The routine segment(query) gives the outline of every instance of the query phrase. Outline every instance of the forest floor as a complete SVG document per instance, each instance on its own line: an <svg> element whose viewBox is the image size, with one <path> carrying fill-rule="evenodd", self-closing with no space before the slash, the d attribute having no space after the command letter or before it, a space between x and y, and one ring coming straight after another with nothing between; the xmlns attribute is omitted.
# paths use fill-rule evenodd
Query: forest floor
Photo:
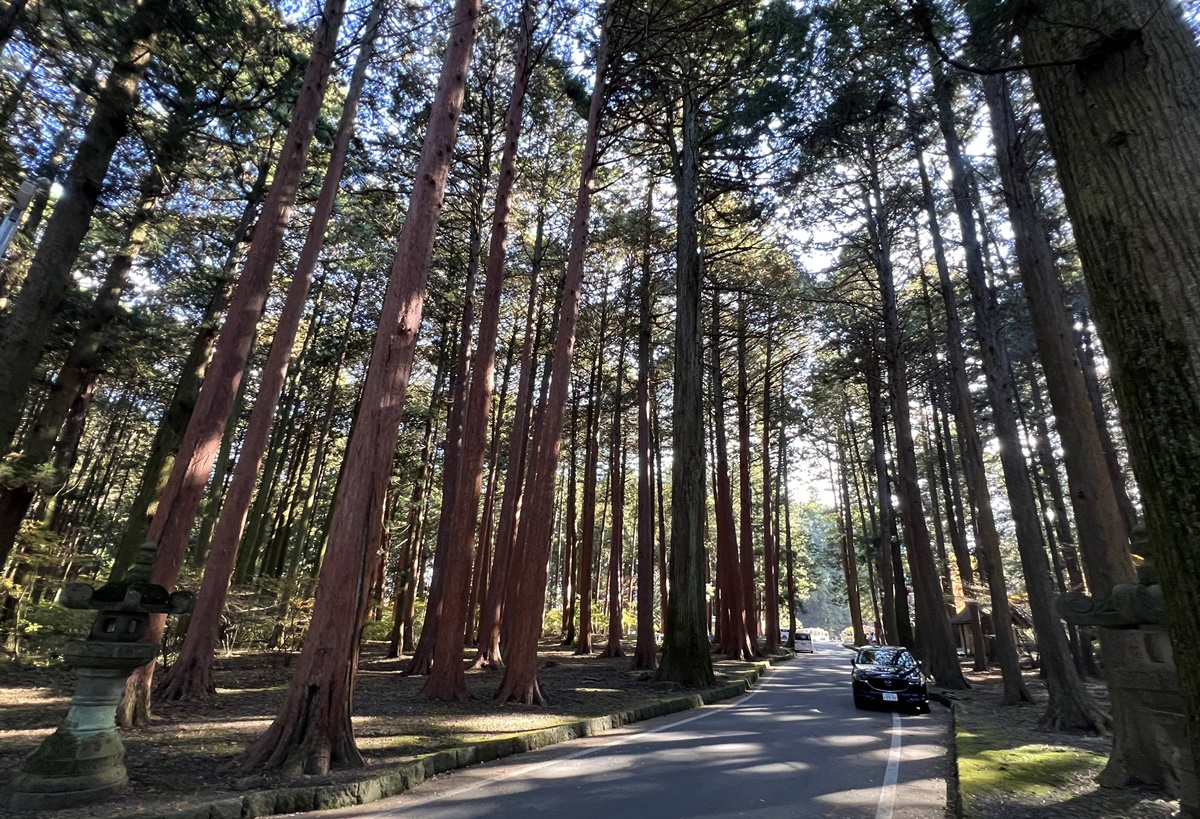
<svg viewBox="0 0 1200 819"><path fill-rule="evenodd" d="M385 659L383 643L364 646L354 704L356 738L371 771L412 759L415 755L486 739L557 726L648 705L679 694L679 687L652 682L646 672L630 670L630 658L575 657L570 650L549 642L542 644L540 682L548 706L499 705L492 699L500 680L500 671L469 671L466 679L475 699L464 703L430 702L418 694L426 678L401 676L408 659ZM65 819L124 816L145 812L160 814L238 793L239 788L286 785L290 782L240 781L234 762L248 743L270 725L290 680L293 654L255 653L219 657L216 664L217 697L206 702L156 703L152 725L122 732L132 788L128 794L85 808L27 814ZM39 667L0 666L0 783L9 782L23 760L55 727L67 709L74 675L63 666ZM719 686L741 679L754 664L715 660ZM302 777L304 786L351 781L364 775L360 769L334 772L326 777ZM0 785L0 816L16 819L7 809L8 796Z"/></svg>
<svg viewBox="0 0 1200 819"><path fill-rule="evenodd" d="M961 699L956 704L956 741L964 819L1082 819L1086 817L1122 817L1126 819L1156 819L1178 815L1179 804L1158 791L1100 788L1095 781L1111 752L1111 739L1075 732L1048 731L1038 726L1047 698L1045 685L1035 672L1026 672L1026 682L1036 704L1009 708L1001 705L1002 685L999 671L985 674L967 672L974 689L954 694ZM1089 690L1105 709L1108 705L1107 689L1101 681L1088 681Z"/></svg>

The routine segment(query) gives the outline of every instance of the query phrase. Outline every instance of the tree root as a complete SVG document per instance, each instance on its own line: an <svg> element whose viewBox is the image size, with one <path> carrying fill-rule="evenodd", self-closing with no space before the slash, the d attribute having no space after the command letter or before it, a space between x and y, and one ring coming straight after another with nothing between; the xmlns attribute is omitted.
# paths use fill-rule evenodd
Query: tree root
<svg viewBox="0 0 1200 819"><path fill-rule="evenodd" d="M118 726L128 728L148 725L152 718L150 698L150 685L156 663L153 661L147 665L135 670L128 679L122 699L116 710L116 721Z"/></svg>
<svg viewBox="0 0 1200 819"><path fill-rule="evenodd" d="M542 694L539 681L536 677L530 682L508 687L502 686L497 692L495 699L502 703L514 702L518 704L543 706L547 704Z"/></svg>
<svg viewBox="0 0 1200 819"><path fill-rule="evenodd" d="M499 653L493 655L489 652L480 651L472 663L467 670L482 670L486 669L495 670L503 670L505 665Z"/></svg>
<svg viewBox="0 0 1200 819"><path fill-rule="evenodd" d="M211 666L203 666L198 663L183 664L178 662L165 672L154 688L153 697L162 701L183 701L188 702L212 699L217 694Z"/></svg>
<svg viewBox="0 0 1200 819"><path fill-rule="evenodd" d="M1085 703L1071 702L1066 705L1055 703L1050 704L1038 722L1039 727L1052 731L1081 730L1101 736L1108 736L1112 729L1113 723L1112 717L1097 705L1090 701Z"/></svg>
<svg viewBox="0 0 1200 819"><path fill-rule="evenodd" d="M626 657L625 653L622 647L619 643L609 643L602 652L598 656L601 658L611 658Z"/></svg>

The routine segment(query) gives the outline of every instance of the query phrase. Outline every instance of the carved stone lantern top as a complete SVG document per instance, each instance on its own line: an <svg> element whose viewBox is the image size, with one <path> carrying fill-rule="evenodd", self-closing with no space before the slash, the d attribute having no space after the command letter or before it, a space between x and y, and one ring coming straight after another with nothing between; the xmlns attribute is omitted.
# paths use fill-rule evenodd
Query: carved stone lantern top
<svg viewBox="0 0 1200 819"><path fill-rule="evenodd" d="M1146 526L1139 522L1131 533L1132 551L1144 559L1137 569L1138 583L1116 584L1108 596L1101 598L1088 595L1081 591L1072 591L1059 596L1056 601L1057 613L1067 622L1082 626L1100 626L1108 628L1135 628L1142 625L1162 625L1166 623L1166 610L1163 592L1154 563Z"/></svg>
<svg viewBox="0 0 1200 819"><path fill-rule="evenodd" d="M153 542L147 542L140 547L135 563L124 579L95 588L85 583L65 584L58 593L57 602L67 608L97 610L98 613L86 640L104 643L135 643L140 641L148 627L150 614L181 614L191 611L194 604L194 595L187 591L168 592L164 587L150 582L150 571L157 549Z"/></svg>

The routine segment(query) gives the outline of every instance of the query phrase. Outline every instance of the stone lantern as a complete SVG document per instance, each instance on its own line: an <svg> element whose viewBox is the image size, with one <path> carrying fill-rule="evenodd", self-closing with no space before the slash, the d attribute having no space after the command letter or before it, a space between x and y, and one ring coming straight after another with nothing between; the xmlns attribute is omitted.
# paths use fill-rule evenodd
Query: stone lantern
<svg viewBox="0 0 1200 819"><path fill-rule="evenodd" d="M158 546L149 542L142 545L134 565L123 580L96 588L82 583L67 584L60 590L56 602L68 608L97 610L96 618L85 641L70 644L64 651L64 662L76 670L77 684L68 711L58 728L24 761L11 786L13 810L56 809L81 805L124 791L128 786L123 744L116 729L115 714L130 673L154 659L161 646L143 641L152 614L178 614L190 611L195 600L191 592L172 592L150 582L150 571Z"/></svg>
<svg viewBox="0 0 1200 819"><path fill-rule="evenodd" d="M1153 783L1179 799L1186 816L1200 812L1200 779L1189 749L1186 714L1167 624L1166 604L1145 526L1139 522L1131 534L1132 552L1144 558L1137 570L1137 583L1117 584L1106 597L1097 598L1076 590L1057 597L1056 611L1067 623L1104 629L1103 654L1107 687L1123 694L1113 705L1122 708L1126 731L1123 739L1128 749L1122 758L1126 769L1112 776L1106 771L1099 780L1102 785L1122 786L1128 781Z"/></svg>

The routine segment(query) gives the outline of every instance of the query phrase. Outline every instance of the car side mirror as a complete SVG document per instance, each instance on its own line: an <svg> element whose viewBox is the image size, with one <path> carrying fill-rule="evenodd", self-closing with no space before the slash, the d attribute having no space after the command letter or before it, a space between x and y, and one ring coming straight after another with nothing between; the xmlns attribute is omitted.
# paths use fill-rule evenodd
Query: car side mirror
<svg viewBox="0 0 1200 819"><path fill-rule="evenodd" d="M851 660L851 666L855 666L856 664L856 658L852 657Z"/></svg>

